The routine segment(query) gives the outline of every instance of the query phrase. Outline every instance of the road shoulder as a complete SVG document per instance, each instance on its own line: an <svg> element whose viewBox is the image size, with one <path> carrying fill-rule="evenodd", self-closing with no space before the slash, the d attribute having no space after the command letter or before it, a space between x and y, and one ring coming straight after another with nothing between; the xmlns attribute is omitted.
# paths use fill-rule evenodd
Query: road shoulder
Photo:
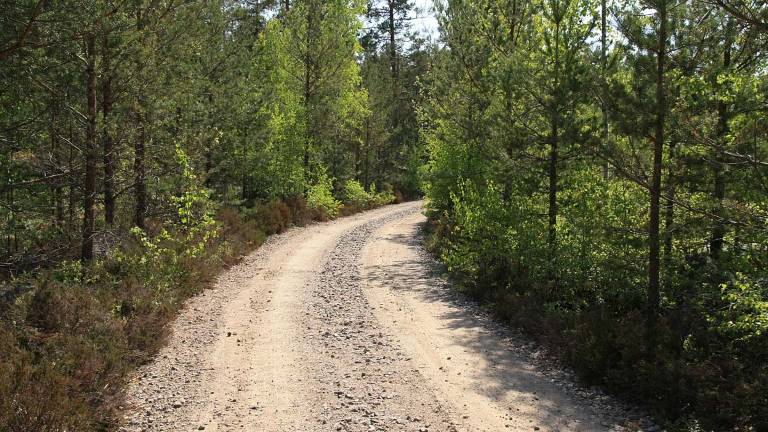
<svg viewBox="0 0 768 432"><path fill-rule="evenodd" d="M424 216L415 214L380 228L365 248L362 257L362 274L364 291L375 312L377 319L393 334L398 335L398 341L438 396L455 414L459 430L476 431L532 431L619 431L624 408L597 391L578 388L567 375L535 367L536 353L531 352L530 344L519 335L498 324L475 304L451 290L436 262L423 250L420 229L425 220Z"/></svg>

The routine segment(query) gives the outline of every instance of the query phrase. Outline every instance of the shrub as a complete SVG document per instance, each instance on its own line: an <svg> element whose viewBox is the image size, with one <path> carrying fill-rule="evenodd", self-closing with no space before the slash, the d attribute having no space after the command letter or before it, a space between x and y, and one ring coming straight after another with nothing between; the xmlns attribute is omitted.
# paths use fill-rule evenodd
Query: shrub
<svg viewBox="0 0 768 432"><path fill-rule="evenodd" d="M311 222L312 220L317 218L316 212L309 208L307 201L303 196L298 195L286 198L285 202L291 211L293 226L304 226Z"/></svg>
<svg viewBox="0 0 768 432"><path fill-rule="evenodd" d="M372 185L370 193L374 206L380 206L389 204L394 203L402 202L402 200L398 201L397 197L393 191L393 189L391 185L385 183L382 192L377 193L375 185Z"/></svg>
<svg viewBox="0 0 768 432"><path fill-rule="evenodd" d="M47 430L109 430L115 428L121 386L128 371L151 358L164 341L169 322L187 298L205 288L221 268L236 261L245 253L260 245L268 234L283 232L288 227L338 215L340 203L332 197L330 179L325 177L309 190L307 199L297 196L261 204L250 210L239 211L233 207L216 208L208 197L208 192L198 184L181 149L177 149L177 158L182 168L180 193L172 200L172 217L164 223L155 219L147 231L135 230L104 258L86 266L77 261L66 261L49 271L22 281L30 286L12 302L2 305L0 317L0 431L13 432ZM365 195L375 198L374 203L387 201L389 196L375 193Z"/></svg>
<svg viewBox="0 0 768 432"><path fill-rule="evenodd" d="M65 375L57 371L54 364L50 359L34 360L32 353L23 349L17 339L14 331L0 322L0 396L0 430L10 432L44 431L49 430L89 430L89 406L82 398L70 396L69 392L74 392L74 382Z"/></svg>
<svg viewBox="0 0 768 432"><path fill-rule="evenodd" d="M373 205L373 196L367 192L359 181L355 180L349 180L344 184L343 191L343 198L344 202L360 208L367 208Z"/></svg>
<svg viewBox="0 0 768 432"><path fill-rule="evenodd" d="M467 180L458 182L450 192L448 202L431 201L429 247L439 255L462 289L488 303L501 316L545 344L589 383L602 385L643 404L660 417L675 421L671 426L683 428L696 423L706 430L768 430L768 291L764 250L730 250L736 259L730 272L718 272L707 253L702 253L699 242L674 246L684 253L666 255L664 292L654 346L650 348L645 325L646 290L643 263L646 246L642 235L632 234L633 227L641 226L645 208L639 204L642 191L617 181L601 184L596 172L572 172L568 174L588 186L560 191L564 203L557 226L558 246L554 269L547 250L546 195L516 193L507 186ZM596 220L594 209L600 207L600 220ZM680 222L688 230L693 224Z"/></svg>
<svg viewBox="0 0 768 432"><path fill-rule="evenodd" d="M0 324L0 431L83 430L109 430L115 426L119 390L127 372L151 356L163 341L166 325L187 297L203 288L217 271L231 259L260 242L264 235L253 221L245 221L232 210L221 209L214 218L215 209L206 190L198 184L181 149L177 149L177 157L182 169L180 192L171 201L175 210L170 219L146 232L136 230L104 258L85 267L78 262L64 262L50 271L18 281L31 287L4 307ZM238 241L228 243L227 237Z"/></svg>
<svg viewBox="0 0 768 432"><path fill-rule="evenodd" d="M289 207L282 201L278 200L263 204L257 206L255 216L257 223L264 232L269 235L280 233L289 227L293 221L293 216Z"/></svg>
<svg viewBox="0 0 768 432"><path fill-rule="evenodd" d="M377 193L375 185L371 186L370 191L366 191L359 181L355 180L349 180L344 184L342 195L345 205L344 213L349 214L368 209L392 203L397 199L392 191L391 186L387 185L382 193Z"/></svg>
<svg viewBox="0 0 768 432"><path fill-rule="evenodd" d="M333 180L323 174L315 184L310 187L307 193L307 205L311 208L319 211L322 218L327 218L332 219L338 216L341 205L339 201L334 198L333 193Z"/></svg>
<svg viewBox="0 0 768 432"><path fill-rule="evenodd" d="M406 200L405 196L399 191L395 191L394 194L394 198L393 203L397 204L405 202Z"/></svg>
<svg viewBox="0 0 768 432"><path fill-rule="evenodd" d="M240 252L247 251L260 246L265 240L267 235L262 229L259 223L252 218L245 219L241 213L232 207L227 207L220 210L216 217L217 220L222 227L219 241L223 250L223 257L227 259L227 264L231 264L240 257Z"/></svg>

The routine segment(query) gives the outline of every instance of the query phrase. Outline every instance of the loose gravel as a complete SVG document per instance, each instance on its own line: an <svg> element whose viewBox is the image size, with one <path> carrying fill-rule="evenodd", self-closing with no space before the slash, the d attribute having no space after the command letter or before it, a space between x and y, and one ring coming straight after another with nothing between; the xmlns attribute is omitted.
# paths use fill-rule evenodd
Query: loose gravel
<svg viewBox="0 0 768 432"><path fill-rule="evenodd" d="M349 431L609 430L658 430L644 418L632 429L626 420L640 415L601 393L575 385L573 376L550 360L550 356L517 333L497 323L470 300L455 294L441 275L436 263L423 251L416 227L420 222L421 203L409 203L382 208L332 222L297 228L269 239L261 248L221 275L215 287L188 301L173 325L171 337L156 359L138 370L127 389L123 431ZM531 389L511 387L534 383L556 393L569 412L583 412L587 419L575 428L559 423L514 422L515 406L504 406L503 423L475 422L485 411L473 409L474 404L492 405L510 401L502 392L490 400L478 399L476 388L464 381L442 376L448 371L471 378L485 355L459 338L449 341L456 353L438 360L431 357L442 356L444 347L429 343L453 337L448 324L439 320L446 307L454 313L463 313L506 360L525 367L526 380L505 379L501 387L517 394ZM517 400L519 412L551 414L555 411L534 396ZM433 319L415 314L413 309L438 313ZM504 429L487 428L486 424L506 424ZM595 429L584 429L584 424L597 425Z"/></svg>

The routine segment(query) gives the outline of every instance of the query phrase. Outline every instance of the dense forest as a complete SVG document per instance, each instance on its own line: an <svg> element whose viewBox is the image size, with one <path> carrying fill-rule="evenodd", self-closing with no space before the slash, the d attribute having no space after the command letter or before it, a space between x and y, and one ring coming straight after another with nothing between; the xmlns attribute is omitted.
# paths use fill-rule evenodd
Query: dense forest
<svg viewBox="0 0 768 432"><path fill-rule="evenodd" d="M602 383L655 407L669 418L708 430L768 430L768 288L766 284L766 152L766 36L768 9L761 1L668 1L510 0L437 3L444 48L435 54L421 107L422 135L429 148L425 190L431 217L436 221L433 244L452 272L471 290L493 302L499 312L549 343L589 381Z"/></svg>
<svg viewBox="0 0 768 432"><path fill-rule="evenodd" d="M424 38L413 26L423 12L410 0L183 1L179 0L3 0L0 27L0 390L0 431L114 429L125 375L157 352L166 327L185 299L205 288L219 271L286 228L423 196L430 221L428 244L460 287L549 347L584 379L648 407L678 430L768 430L768 126L766 122L768 5L753 0L437 0L438 39Z"/></svg>
<svg viewBox="0 0 768 432"><path fill-rule="evenodd" d="M0 337L0 431L24 431L109 429L113 424L116 396L125 373L154 353L162 339L163 327L185 299L205 286L218 271L264 241L264 236L315 220L322 220L419 195L418 168L424 161L416 123L417 78L427 67L423 42L409 28L416 11L410 2L309 1L78 1L4 1L0 18L0 72L4 86L0 98L0 239L0 268L3 280Z"/></svg>

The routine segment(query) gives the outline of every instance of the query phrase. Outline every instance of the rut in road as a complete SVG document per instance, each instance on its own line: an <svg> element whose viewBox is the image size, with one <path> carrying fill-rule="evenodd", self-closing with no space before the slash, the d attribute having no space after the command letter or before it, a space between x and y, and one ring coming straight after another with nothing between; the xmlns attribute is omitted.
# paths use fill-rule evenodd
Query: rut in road
<svg viewBox="0 0 768 432"><path fill-rule="evenodd" d="M139 370L127 393L126 431L337 431L488 431L505 430L578 431L623 430L618 424L627 414L619 405L574 386L568 378L536 369L516 339L503 332L471 305L456 303L418 240L421 203L408 203L379 209L336 221L295 229L270 239L263 247L221 276L215 288L189 301L174 324L172 336L156 360Z"/></svg>

